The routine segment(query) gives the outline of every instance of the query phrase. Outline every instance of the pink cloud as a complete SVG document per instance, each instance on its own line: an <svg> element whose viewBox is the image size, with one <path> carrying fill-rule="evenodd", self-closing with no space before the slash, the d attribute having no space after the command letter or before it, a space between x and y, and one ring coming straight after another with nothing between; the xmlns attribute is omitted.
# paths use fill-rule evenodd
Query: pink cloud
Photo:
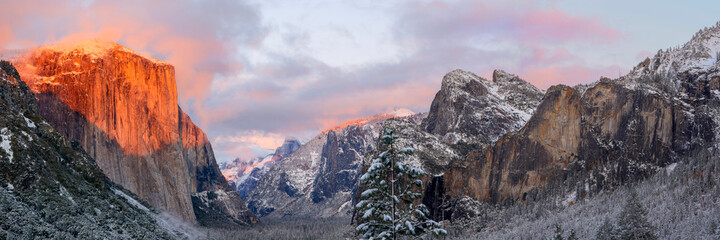
<svg viewBox="0 0 720 240"><path fill-rule="evenodd" d="M270 148L282 143L284 136L310 131L319 131L347 121L374 115L393 107L403 107L418 111L427 111L445 73L458 67L488 76L494 68L517 74L541 88L560 83L571 85L598 80L602 75L615 77L620 67L597 65L574 50L573 46L601 45L610 46L627 36L596 19L579 16L555 8L539 8L531 1L513 5L481 1L413 1L394 9L397 17L391 40L404 50L396 61L371 64L348 69L331 67L308 55L277 53L270 49L260 49L271 58L255 66L243 65L241 47L259 48L268 31L262 26L257 9L237 1L90 1L87 5L69 0L49 1L16 1L2 5L5 9L0 17L0 48L30 47L61 41L76 41L98 37L117 41L137 51L166 61L176 66L178 93L182 106L215 142L216 152L226 157L252 155L260 148ZM298 41L292 47L301 48L304 41ZM212 92L216 86L223 91Z"/></svg>
<svg viewBox="0 0 720 240"><path fill-rule="evenodd" d="M482 36L490 36L498 41L509 40L526 45L558 44L582 40L597 43L612 43L625 37L620 31L607 26L597 19L576 16L561 10L552 8L548 9L537 7L534 1L528 1L521 4L509 4L502 2L472 1L464 1L447 3L434 1L428 2L415 2L399 6L403 9L402 18L398 23L399 37L406 41L417 42L417 36L436 43L465 41Z"/></svg>
<svg viewBox="0 0 720 240"><path fill-rule="evenodd" d="M595 19L582 18L570 15L563 11L555 9L553 10L541 10L526 12L518 19L516 28L521 30L518 33L518 37L528 39L528 41L555 42L560 42L581 39L588 40L594 42L602 41L603 42L612 42L623 37L619 31L604 25Z"/></svg>

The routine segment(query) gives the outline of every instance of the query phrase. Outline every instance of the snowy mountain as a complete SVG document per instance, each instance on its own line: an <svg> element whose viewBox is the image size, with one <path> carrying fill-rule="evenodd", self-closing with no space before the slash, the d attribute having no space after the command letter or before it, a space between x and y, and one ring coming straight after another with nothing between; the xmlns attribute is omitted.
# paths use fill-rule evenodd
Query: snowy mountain
<svg viewBox="0 0 720 240"><path fill-rule="evenodd" d="M337 217L348 218L352 210L351 201L357 186L357 178L365 155L374 149L376 140L383 122L387 119L397 117L417 123L421 115L409 115L408 111L396 111L344 123L336 127L330 128L301 146L295 152L277 162L258 182L256 188L247 195L248 206L259 216L282 218L307 217Z"/></svg>
<svg viewBox="0 0 720 240"><path fill-rule="evenodd" d="M522 206L533 203L541 204L545 208L566 208L576 203L588 201L629 184L635 184L660 173L666 174L680 164L692 164L701 169L713 169L719 152L720 100L720 71L717 61L717 51L720 47L720 24L701 31L680 48L662 51L640 63L631 73L618 79L603 78L592 84L571 87L560 85L549 88L533 115L521 129L503 136L485 148L471 150L462 160L455 163L440 177L433 182L442 182L435 191L443 192L445 197L430 201L443 209L434 209L444 219L458 220L469 217L479 225L489 224L495 220L482 217L493 211L501 211L509 217L516 213L498 210L498 206ZM704 170L690 174L709 176ZM664 194L662 188L653 190ZM682 200L678 200L683 204L690 204Z"/></svg>
<svg viewBox="0 0 720 240"><path fill-rule="evenodd" d="M462 158L470 149L488 145L505 133L520 129L529 118L542 98L543 92L516 76L498 70L494 72L492 81L485 80L472 73L461 70L456 70L447 74L428 114L411 115L406 111L398 111L348 122L328 130L302 146L294 153L280 161L258 182L257 188L247 196L248 206L259 216L283 218L304 217L338 217L345 218L350 217L358 186L356 179L376 152L379 132L383 125L395 128L401 137L397 143L399 147L413 147L417 152L407 160L410 165L422 167L432 174L442 175L452 163ZM440 199L444 196L433 193L429 194ZM428 177L426 183L433 180Z"/></svg>
<svg viewBox="0 0 720 240"><path fill-rule="evenodd" d="M461 162L473 151L490 145L505 134L514 132L522 128L530 118L543 97L543 92L515 75L499 70L494 71L492 82L472 73L459 69L447 73L443 78L441 87L434 99L429 112L420 125L400 121L390 120L385 122L386 126L394 128L399 137L396 143L398 148L412 147L416 153L405 160L406 164L421 168L431 175L422 180L426 183L424 203L430 208L433 217L441 219L444 210L440 210L441 206L447 206L446 200L445 173ZM374 156L370 155L366 156L364 164L366 168Z"/></svg>
<svg viewBox="0 0 720 240"><path fill-rule="evenodd" d="M277 148L274 153L261 158L259 157L250 161L244 161L238 158L237 158L232 162L221 167L221 171L230 184L231 188L235 189L240 195L243 198L257 186L257 182L264 174L268 172L271 167L278 161L296 151L301 145L297 139L293 138L287 138L280 147Z"/></svg>

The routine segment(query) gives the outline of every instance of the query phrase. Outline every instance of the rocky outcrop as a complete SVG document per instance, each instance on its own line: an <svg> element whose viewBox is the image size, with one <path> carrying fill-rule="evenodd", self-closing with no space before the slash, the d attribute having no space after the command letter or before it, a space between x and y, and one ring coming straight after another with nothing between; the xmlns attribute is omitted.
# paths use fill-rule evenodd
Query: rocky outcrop
<svg viewBox="0 0 720 240"><path fill-rule="evenodd" d="M168 211L190 221L196 221L195 211L190 196L196 193L225 189L230 191L216 164L211 147L204 133L194 125L178 106L173 66L166 63L143 56L115 43L96 40L91 40L70 46L50 46L37 49L18 60L18 67L23 78L27 79L29 87L36 93L40 108L39 113L68 138L78 142L96 161L110 179L132 191L155 207Z"/></svg>
<svg viewBox="0 0 720 240"><path fill-rule="evenodd" d="M423 121L422 126L428 132L440 136L449 144L469 144L478 143L483 145L493 142L507 132L519 130L529 118L542 97L543 92L516 76L497 70L493 74L493 81L486 80L470 72L459 70L454 70L443 77L441 88L433 100L427 119Z"/></svg>
<svg viewBox="0 0 720 240"><path fill-rule="evenodd" d="M0 239L65 238L140 238L173 239L186 237L177 236L162 228L154 217L152 208L140 203L126 190L110 181L92 158L79 146L64 137L42 118L34 96L12 65L4 61L0 61L0 109L3 113L0 117L0 193Z"/></svg>

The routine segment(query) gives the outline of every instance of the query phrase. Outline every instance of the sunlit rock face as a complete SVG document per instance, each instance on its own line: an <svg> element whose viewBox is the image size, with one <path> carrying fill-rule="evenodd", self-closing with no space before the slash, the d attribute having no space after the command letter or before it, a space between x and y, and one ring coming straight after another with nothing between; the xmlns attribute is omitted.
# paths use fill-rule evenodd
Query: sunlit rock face
<svg viewBox="0 0 720 240"><path fill-rule="evenodd" d="M0 61L0 113L0 160L0 239L69 239L104 239L127 238L176 239L185 237L182 233L169 231L154 212L121 187L113 183L106 177L93 159L80 147L63 136L44 120L38 113L39 109L34 95L12 65L5 61Z"/></svg>
<svg viewBox="0 0 720 240"><path fill-rule="evenodd" d="M19 71L37 97L41 115L67 137L78 142L96 160L107 176L155 206L173 213L187 220L196 221L196 215L190 195L197 193L229 189L217 166L212 149L205 135L178 106L174 66L139 54L116 43L97 40L90 40L74 45L41 47L20 58L17 64ZM201 225L204 220L197 218Z"/></svg>

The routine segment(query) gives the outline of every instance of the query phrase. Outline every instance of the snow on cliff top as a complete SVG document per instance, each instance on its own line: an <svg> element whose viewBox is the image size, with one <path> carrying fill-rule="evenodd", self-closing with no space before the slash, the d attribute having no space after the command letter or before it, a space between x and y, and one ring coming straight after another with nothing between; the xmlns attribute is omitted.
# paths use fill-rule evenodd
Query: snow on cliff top
<svg viewBox="0 0 720 240"><path fill-rule="evenodd" d="M400 108L390 111L386 112L385 114L390 115L396 117L407 117L415 114L414 112L408 109L404 108Z"/></svg>
<svg viewBox="0 0 720 240"><path fill-rule="evenodd" d="M94 39L90 39L84 41L72 43L60 43L41 47L38 49L46 49L59 52L69 53L73 53L75 52L90 56L94 59L103 57L111 50L120 51L136 55L147 59L156 64L169 64L162 61L146 55L138 53L120 44L108 40Z"/></svg>
<svg viewBox="0 0 720 240"><path fill-rule="evenodd" d="M467 87L470 82L474 80L480 83L488 92L483 96L493 103L489 105L505 113L517 114L521 117L521 126L529 119L545 93L536 87L515 75L507 73L501 70L495 70L493 73L493 80L489 81L471 72L460 69L456 69L446 74L443 79L441 90L449 94L450 99L457 99L461 96L468 97L471 95Z"/></svg>

